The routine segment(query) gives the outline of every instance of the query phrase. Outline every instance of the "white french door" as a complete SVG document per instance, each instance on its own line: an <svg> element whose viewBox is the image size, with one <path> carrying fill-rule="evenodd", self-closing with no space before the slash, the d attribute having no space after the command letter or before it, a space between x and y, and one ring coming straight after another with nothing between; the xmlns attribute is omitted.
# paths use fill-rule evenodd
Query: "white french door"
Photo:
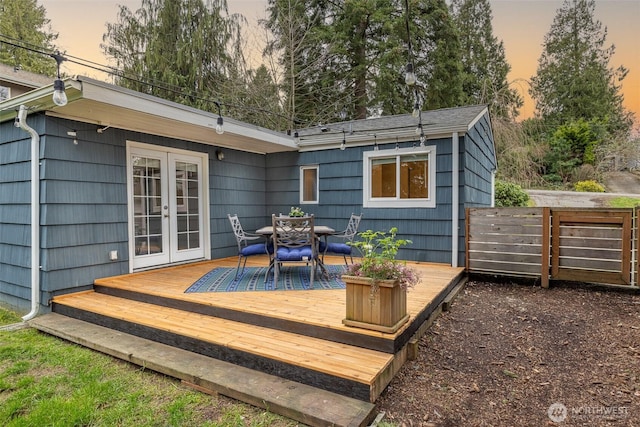
<svg viewBox="0 0 640 427"><path fill-rule="evenodd" d="M158 148L141 144L129 143L128 148L128 182L131 266L131 270L205 258L208 251L207 234L208 212L206 200L207 176L207 158L205 154Z"/></svg>

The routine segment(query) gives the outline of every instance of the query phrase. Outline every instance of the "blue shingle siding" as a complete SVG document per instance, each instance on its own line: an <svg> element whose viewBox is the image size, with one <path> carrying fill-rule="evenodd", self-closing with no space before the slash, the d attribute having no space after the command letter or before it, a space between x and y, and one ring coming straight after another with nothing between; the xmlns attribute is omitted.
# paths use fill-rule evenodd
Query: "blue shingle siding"
<svg viewBox="0 0 640 427"><path fill-rule="evenodd" d="M489 117L486 113L464 137L464 145L465 153L463 167L464 175L463 179L464 187L464 207L489 206L491 201L491 173L495 168L495 155L491 131L489 124Z"/></svg>
<svg viewBox="0 0 640 427"><path fill-rule="evenodd" d="M20 246L25 244L25 242L30 242L31 234L30 225L26 224L19 224L4 223L2 226L2 233L0 233L0 245L3 244L14 246ZM0 252L0 258L2 255Z"/></svg>
<svg viewBox="0 0 640 427"><path fill-rule="evenodd" d="M128 273L128 243L126 169L126 140L209 153L210 236L212 244L212 256L222 257L236 254L236 246L227 217L227 213L239 213L248 230L264 226L267 216L265 205L266 174L265 156L225 149L225 161L218 161L215 155L216 147L111 128L99 135L94 125L55 118L29 115L28 122L41 136L41 279L42 301L46 302L54 295L91 287L94 278ZM30 295L30 139L27 133L8 122L0 124L0 221L3 236L0 240L1 292L3 301L17 302L16 307L26 309ZM108 260L108 252L118 250L119 260L115 262ZM68 130L75 130L78 144L73 143L73 136L66 135Z"/></svg>
<svg viewBox="0 0 640 427"><path fill-rule="evenodd" d="M338 149L311 151L286 156L288 164L280 154L267 155L268 176L274 178L266 185L274 189L272 197L268 197L267 208L274 212L288 212L289 207L299 205L299 166L319 164L319 205L302 205L304 212L314 213L325 224L339 230L344 229L350 213L364 213L360 229L388 230L392 227L398 227L401 237L413 240L414 244L400 251L399 257L410 260L441 262L451 262L451 169L452 159L450 139L442 138L437 140L430 140L428 145L436 145L437 153L436 165L437 169L436 188L437 207L432 209L424 209L362 208L363 171L362 152L374 149L373 146L348 147L343 151ZM278 173L270 167L277 163L281 170L295 171L294 176L289 172ZM390 149L396 146L387 144L379 149ZM412 142L401 144L402 147L411 146Z"/></svg>
<svg viewBox="0 0 640 427"><path fill-rule="evenodd" d="M223 161L218 161L215 155L215 147L202 146L203 150L209 152L210 220L211 258L219 258L237 255L237 245L227 215L232 214L238 214L244 228L248 231L253 231L267 224L267 214L265 209L266 191L266 171L264 155L243 152L234 150L224 149L225 157Z"/></svg>
<svg viewBox="0 0 640 427"><path fill-rule="evenodd" d="M15 127L13 121L0 123L0 273L0 301L6 302L22 310L28 310L30 305L31 257L30 244L31 234L30 230L31 156L31 137L23 130ZM37 131L41 131L44 125L45 117L41 113L30 116L29 124Z"/></svg>

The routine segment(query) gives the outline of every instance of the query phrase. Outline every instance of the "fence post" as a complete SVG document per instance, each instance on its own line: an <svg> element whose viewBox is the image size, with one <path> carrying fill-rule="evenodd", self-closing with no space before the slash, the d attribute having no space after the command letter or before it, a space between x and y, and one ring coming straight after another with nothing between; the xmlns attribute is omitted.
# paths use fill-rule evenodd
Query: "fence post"
<svg viewBox="0 0 640 427"><path fill-rule="evenodd" d="M544 289L549 287L549 269L550 247L550 207L543 207L542 230L542 240L541 247L542 251L541 268L541 285Z"/></svg>

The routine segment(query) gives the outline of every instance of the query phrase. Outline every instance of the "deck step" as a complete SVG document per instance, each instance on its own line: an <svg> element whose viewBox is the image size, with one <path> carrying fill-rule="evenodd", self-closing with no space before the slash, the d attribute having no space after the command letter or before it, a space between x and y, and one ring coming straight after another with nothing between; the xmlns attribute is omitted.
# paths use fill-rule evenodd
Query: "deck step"
<svg viewBox="0 0 640 427"><path fill-rule="evenodd" d="M359 331L330 328L325 324L315 324L305 321L289 319L279 316L273 316L263 312L253 312L245 307L241 310L231 307L204 303L200 300L188 300L152 294L133 288L123 288L115 285L108 279L98 280L94 286L95 292L148 303L170 307L201 314L276 329L331 341L338 342L378 351L395 354L407 343L410 335L376 334L363 334L361 329Z"/></svg>
<svg viewBox="0 0 640 427"><path fill-rule="evenodd" d="M188 351L55 313L51 313L35 318L29 322L31 326L42 331L127 361L182 380L207 390L211 390L312 426L366 426L374 417L374 405L370 403L348 397L232 364ZM158 323L164 322L163 316L158 316Z"/></svg>
<svg viewBox="0 0 640 427"><path fill-rule="evenodd" d="M88 291L57 297L53 305L54 312L141 337L249 368L365 401L374 402L394 375L394 356L390 354L292 333L229 320Z"/></svg>

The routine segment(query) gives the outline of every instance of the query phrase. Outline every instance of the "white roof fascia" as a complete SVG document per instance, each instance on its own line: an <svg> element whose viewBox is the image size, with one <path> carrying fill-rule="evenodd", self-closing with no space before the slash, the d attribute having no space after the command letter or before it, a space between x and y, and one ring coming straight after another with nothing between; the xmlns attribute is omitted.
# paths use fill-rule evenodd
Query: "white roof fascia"
<svg viewBox="0 0 640 427"><path fill-rule="evenodd" d="M188 126L204 127L211 130L215 129L218 115L158 98L156 97L84 77L64 78L68 103L80 99L102 103L116 108L120 108L181 122ZM81 121L88 121L84 118L72 116L64 111L65 107L58 107L52 102L53 84L48 85L23 94L0 103L0 122L14 119L16 115L20 105L25 105L31 112L44 111L51 116ZM282 151L294 151L298 148L291 136L264 128L239 121L223 116L225 134L251 139L256 139L282 148ZM101 121L95 124L112 125L113 124ZM179 137L178 135L162 135L164 136Z"/></svg>
<svg viewBox="0 0 640 427"><path fill-rule="evenodd" d="M147 113L197 126L204 126L215 130L218 115L201 110L162 99L138 92L84 77L78 77L82 85L82 98ZM297 148L292 137L253 125L237 121L223 116L225 133L230 133L261 140L288 148Z"/></svg>

